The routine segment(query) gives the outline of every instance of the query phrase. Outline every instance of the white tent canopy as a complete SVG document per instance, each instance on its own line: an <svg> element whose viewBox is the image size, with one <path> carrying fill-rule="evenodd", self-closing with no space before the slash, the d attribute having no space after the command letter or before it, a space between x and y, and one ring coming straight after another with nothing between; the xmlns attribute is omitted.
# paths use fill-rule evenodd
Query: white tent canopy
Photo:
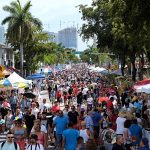
<svg viewBox="0 0 150 150"><path fill-rule="evenodd" d="M136 88L136 92L141 93L139 92L144 92L148 94L150 94L150 84L145 84L147 85L143 85Z"/></svg>
<svg viewBox="0 0 150 150"><path fill-rule="evenodd" d="M97 72L107 71L106 70L105 68L96 67Z"/></svg>
<svg viewBox="0 0 150 150"><path fill-rule="evenodd" d="M8 78L8 80L12 83L10 84L23 83L30 84L33 82L31 80L27 80L18 75L16 72L13 72Z"/></svg>

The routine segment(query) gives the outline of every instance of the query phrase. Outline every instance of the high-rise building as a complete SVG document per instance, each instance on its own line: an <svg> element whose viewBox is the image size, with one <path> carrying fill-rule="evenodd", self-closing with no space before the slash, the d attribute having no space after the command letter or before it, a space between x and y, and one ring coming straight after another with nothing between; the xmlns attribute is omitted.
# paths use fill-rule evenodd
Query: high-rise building
<svg viewBox="0 0 150 150"><path fill-rule="evenodd" d="M49 37L48 43L49 42L59 43L58 42L58 34L53 32L45 32L48 33Z"/></svg>
<svg viewBox="0 0 150 150"><path fill-rule="evenodd" d="M1 44L5 43L5 30L3 26L0 26L0 42Z"/></svg>
<svg viewBox="0 0 150 150"><path fill-rule="evenodd" d="M62 46L66 47L67 48L71 48L76 50L77 48L77 29L74 27L69 27L71 28L66 28L62 30L61 29L58 33L58 42L62 44Z"/></svg>

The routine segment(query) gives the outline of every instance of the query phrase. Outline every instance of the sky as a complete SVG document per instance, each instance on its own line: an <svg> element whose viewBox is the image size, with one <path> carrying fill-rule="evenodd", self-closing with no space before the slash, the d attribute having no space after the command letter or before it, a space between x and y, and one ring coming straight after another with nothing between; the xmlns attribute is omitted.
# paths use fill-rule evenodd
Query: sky
<svg viewBox="0 0 150 150"><path fill-rule="evenodd" d="M77 27L78 30L82 25L83 22L81 18L82 16L79 12L78 8L76 6L80 5L81 4L90 5L92 1L93 0L31 0L32 5L31 10L31 14L32 12L33 16L38 18L42 21L44 29L45 30L52 32L57 32L62 29L68 27L73 27L71 26ZM7 13L3 11L2 7L6 5L9 5L12 0L0 0L0 22L8 15ZM78 49L79 51L83 51L87 47L88 43L90 46L91 42L87 43L85 43L83 42L81 37L78 37ZM20 0L23 5L28 0Z"/></svg>

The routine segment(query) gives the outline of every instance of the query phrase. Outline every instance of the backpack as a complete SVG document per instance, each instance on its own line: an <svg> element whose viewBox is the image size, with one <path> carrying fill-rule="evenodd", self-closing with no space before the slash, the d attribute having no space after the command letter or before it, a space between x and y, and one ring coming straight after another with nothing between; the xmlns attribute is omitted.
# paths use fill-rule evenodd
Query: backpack
<svg viewBox="0 0 150 150"><path fill-rule="evenodd" d="M105 144L103 143L109 143L113 144L116 138L116 135L113 130L109 129L105 129L101 131L100 136L100 144L103 145Z"/></svg>
<svg viewBox="0 0 150 150"><path fill-rule="evenodd" d="M17 143L15 141L14 144L15 150L17 150ZM1 150L2 149L4 145L6 142L2 142L1 146Z"/></svg>
<svg viewBox="0 0 150 150"><path fill-rule="evenodd" d="M35 150L36 150L37 146L38 146L40 150L40 144L38 143L36 143ZM31 150L32 150L32 145L28 145L27 149L28 148L31 146Z"/></svg>

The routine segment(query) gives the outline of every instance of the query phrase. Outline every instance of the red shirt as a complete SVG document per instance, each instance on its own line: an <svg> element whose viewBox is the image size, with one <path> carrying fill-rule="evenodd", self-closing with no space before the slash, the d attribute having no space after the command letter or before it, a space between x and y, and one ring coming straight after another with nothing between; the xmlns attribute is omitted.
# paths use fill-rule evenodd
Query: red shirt
<svg viewBox="0 0 150 150"><path fill-rule="evenodd" d="M53 106L51 109L51 111L55 112L61 109L60 108L59 106Z"/></svg>
<svg viewBox="0 0 150 150"><path fill-rule="evenodd" d="M60 98L62 95L60 91L58 91L57 94L57 98Z"/></svg>
<svg viewBox="0 0 150 150"><path fill-rule="evenodd" d="M108 111L112 110L113 108L113 104L111 100L110 99L107 103L107 107Z"/></svg>
<svg viewBox="0 0 150 150"><path fill-rule="evenodd" d="M76 88L74 88L74 95L77 96L79 90L76 86Z"/></svg>

